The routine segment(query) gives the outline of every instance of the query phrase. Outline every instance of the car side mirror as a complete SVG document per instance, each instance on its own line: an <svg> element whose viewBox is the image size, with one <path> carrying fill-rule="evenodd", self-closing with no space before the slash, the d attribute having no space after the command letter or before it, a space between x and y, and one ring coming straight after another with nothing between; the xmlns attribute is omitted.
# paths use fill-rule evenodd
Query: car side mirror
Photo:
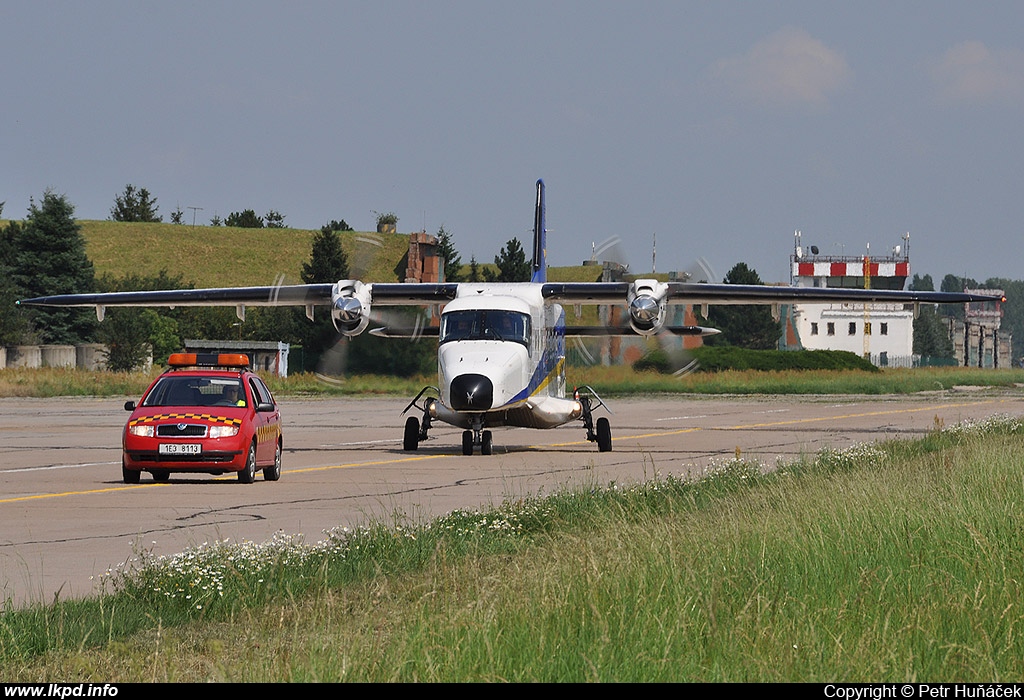
<svg viewBox="0 0 1024 700"><path fill-rule="evenodd" d="M130 412L135 410L136 406L136 405L135 401L127 401L124 405L124 410Z"/></svg>
<svg viewBox="0 0 1024 700"><path fill-rule="evenodd" d="M273 412L275 409L275 405L271 403L258 403L256 407L256 412Z"/></svg>

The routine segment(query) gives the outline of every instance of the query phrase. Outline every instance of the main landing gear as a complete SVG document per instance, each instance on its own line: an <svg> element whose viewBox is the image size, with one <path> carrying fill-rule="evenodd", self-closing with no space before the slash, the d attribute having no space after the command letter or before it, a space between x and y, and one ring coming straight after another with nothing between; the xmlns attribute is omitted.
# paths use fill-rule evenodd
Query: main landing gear
<svg viewBox="0 0 1024 700"><path fill-rule="evenodd" d="M610 424L606 417L601 417L594 421L593 410L602 406L607 407L593 389L589 387L584 387L588 393L581 393L579 389L575 390L574 396L580 403L582 407L582 419L587 432L587 440L591 442L597 442L599 452L607 452L612 450L612 442Z"/></svg>
<svg viewBox="0 0 1024 700"><path fill-rule="evenodd" d="M425 393L431 390L439 395L439 391L436 387L428 386L423 388L403 411L403 415L414 407L420 409L423 415L422 422L413 415L408 418L405 425L403 437L403 450L408 451L416 451L419 442L426 440L428 431L431 425L431 420L430 410L432 405L437 399L433 397L428 397L423 400L422 404L418 403Z"/></svg>

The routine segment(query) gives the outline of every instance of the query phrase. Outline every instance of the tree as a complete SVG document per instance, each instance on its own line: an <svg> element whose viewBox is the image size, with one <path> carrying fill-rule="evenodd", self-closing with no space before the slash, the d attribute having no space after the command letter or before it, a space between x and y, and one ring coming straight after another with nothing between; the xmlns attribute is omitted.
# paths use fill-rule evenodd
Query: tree
<svg viewBox="0 0 1024 700"><path fill-rule="evenodd" d="M479 282L483 281L483 277L480 266L475 257L476 256L471 256L471 258L469 266L470 270L468 278L468 282Z"/></svg>
<svg viewBox="0 0 1024 700"><path fill-rule="evenodd" d="M353 231L352 227L343 219L339 221L332 220L327 226L332 230L335 231Z"/></svg>
<svg viewBox="0 0 1024 700"><path fill-rule="evenodd" d="M266 228L284 228L284 215L275 210L270 210L265 214Z"/></svg>
<svg viewBox="0 0 1024 700"><path fill-rule="evenodd" d="M314 236L309 260L303 264L300 276L305 284L333 283L349 277L349 266L347 256L342 247L340 236L331 223L321 227L320 232ZM338 334L328 312L310 323L306 321L300 326L307 367L316 367L323 353L335 343Z"/></svg>
<svg viewBox="0 0 1024 700"><path fill-rule="evenodd" d="M460 281L462 264L461 257L457 252L453 242L451 233L446 230L443 225L439 227L437 235L438 242L437 247L438 254L443 261L444 267L444 275L446 280L451 282Z"/></svg>
<svg viewBox="0 0 1024 700"><path fill-rule="evenodd" d="M954 348L946 326L937 313L936 304L925 304L920 306L918 316L913 320L912 335L912 352L923 357L934 357L949 358L954 357ZM930 275L920 277L915 273L909 289L916 291L934 291L934 284Z"/></svg>
<svg viewBox="0 0 1024 700"><path fill-rule="evenodd" d="M230 227L253 228L264 228L264 223L263 219L255 214L254 210L247 209L241 212L233 212L229 214L225 221L225 225Z"/></svg>
<svg viewBox="0 0 1024 700"><path fill-rule="evenodd" d="M13 278L17 251L15 241L20 230L18 222L12 222L0 230L0 346L26 344L30 341L29 335L30 327L25 309L15 305L16 300L24 296Z"/></svg>
<svg viewBox="0 0 1024 700"><path fill-rule="evenodd" d="M96 333L98 340L107 346L107 368L113 371L129 371L142 367L152 351L154 362L163 363L169 354L179 350L182 344L178 331L177 318L184 310L158 312L152 309L114 308L108 310ZM147 291L170 289L191 288L195 285L185 283L180 275L171 277L165 269L153 277L130 273L118 279L106 273L96 281L97 292L121 291Z"/></svg>
<svg viewBox="0 0 1024 700"><path fill-rule="evenodd" d="M184 214L182 209L178 206L171 214L171 223L178 225L183 224L183 218Z"/></svg>
<svg viewBox="0 0 1024 700"><path fill-rule="evenodd" d="M525 253L518 238L512 238L493 260L498 269L496 274L485 269L484 275L488 282L522 282L529 281L532 275L532 266L526 259Z"/></svg>
<svg viewBox="0 0 1024 700"><path fill-rule="evenodd" d="M961 277L951 274L946 274L940 285L940 291L961 293L968 288L978 288L979 286L977 282L971 278ZM943 306L942 315L960 320L964 320L964 308L962 304L948 304Z"/></svg>
<svg viewBox="0 0 1024 700"><path fill-rule="evenodd" d="M133 185L127 184L124 193L115 197L115 205L111 210L111 217L114 221L125 222L161 222L163 218L157 215L158 207L156 203L156 198L151 196L147 189L143 188L137 190Z"/></svg>
<svg viewBox="0 0 1024 700"><path fill-rule="evenodd" d="M770 310L764 306L732 305L719 305L710 307L707 321L711 326L719 328L723 333L705 339L705 345L731 345L751 349L776 349L781 335L779 323L772 318ZM740 262L733 267L722 281L726 284L744 284L761 285L762 281L757 273L745 263Z"/></svg>
<svg viewBox="0 0 1024 700"><path fill-rule="evenodd" d="M14 242L15 255L14 280L27 297L61 294L89 293L94 289L94 268L86 253L84 239L74 218L74 209L64 196L48 190L39 204L31 200L28 216L15 235ZM93 311L69 307L54 308L38 307L28 312L30 321L44 343L73 344L90 341L97 323Z"/></svg>
<svg viewBox="0 0 1024 700"><path fill-rule="evenodd" d="M342 246L338 230L334 226L337 222L322 226L320 232L314 236L309 260L302 265L301 277L304 283L308 284L321 283L332 283L349 276L349 266L347 256Z"/></svg>

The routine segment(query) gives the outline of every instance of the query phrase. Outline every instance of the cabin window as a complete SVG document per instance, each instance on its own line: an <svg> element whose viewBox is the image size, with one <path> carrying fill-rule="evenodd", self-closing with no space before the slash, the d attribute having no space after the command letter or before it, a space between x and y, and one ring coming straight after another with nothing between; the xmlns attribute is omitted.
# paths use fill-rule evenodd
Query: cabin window
<svg viewBox="0 0 1024 700"><path fill-rule="evenodd" d="M888 335L888 323L884 322L880 323L880 335L884 335L882 336Z"/></svg>
<svg viewBox="0 0 1024 700"><path fill-rule="evenodd" d="M848 335L852 335L851 336L856 334L856 323L854 322L849 322L848 327Z"/></svg>
<svg viewBox="0 0 1024 700"><path fill-rule="evenodd" d="M827 325L827 335L831 336L835 335L835 323L833 322L828 322Z"/></svg>
<svg viewBox="0 0 1024 700"><path fill-rule="evenodd" d="M812 321L811 326L811 335L818 335L818 323Z"/></svg>
<svg viewBox="0 0 1024 700"><path fill-rule="evenodd" d="M528 346L531 330L529 316L519 311L493 310L482 310L454 311L442 315L439 343L460 340L491 340L515 342Z"/></svg>

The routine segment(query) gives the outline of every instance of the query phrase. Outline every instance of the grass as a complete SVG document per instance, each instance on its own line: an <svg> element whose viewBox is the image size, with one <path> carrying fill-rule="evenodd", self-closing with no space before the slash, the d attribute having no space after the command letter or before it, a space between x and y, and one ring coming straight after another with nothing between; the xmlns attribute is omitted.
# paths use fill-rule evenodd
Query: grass
<svg viewBox="0 0 1024 700"><path fill-rule="evenodd" d="M488 512L458 511L424 525L405 522L332 532L315 545L283 537L262 545L213 543L167 559L144 554L109 576L110 591L101 598L0 614L0 672L6 680L159 681L810 681L1014 681L1024 674L1020 573L1023 569L1024 427L1019 419L1000 417L936 430L924 439L829 450L766 473L765 465L735 460L716 465L701 481L662 476L642 484L600 487L511 502Z"/></svg>
<svg viewBox="0 0 1024 700"><path fill-rule="evenodd" d="M166 223L133 223L81 220L80 224L86 244L86 254L93 263L97 276L109 274L117 278L130 274L156 276L163 270L201 287L273 285L281 274L286 284L298 284L303 263L308 261L315 231L298 229L246 228L177 225ZM342 232L340 236L353 276L368 279L393 281L404 277L404 269L398 269L408 249L408 234ZM131 241L132 255L125 255L126 241Z"/></svg>
<svg viewBox="0 0 1024 700"><path fill-rule="evenodd" d="M678 378L651 372L636 372L624 366L594 366L590 367L570 367L567 372L567 387L590 386L602 396L653 394L859 394L874 395L945 391L964 386L1006 388L1024 384L1024 369L939 368L885 369L880 372L799 370L774 372L738 371L693 374ZM109 396L138 397L160 371L119 373L57 368L31 369L10 368L0 370L0 397ZM300 372L285 378L264 376L272 391L279 396L336 396L358 394L390 395L412 398L425 385L436 385L437 376L392 377L357 375L344 378L324 378Z"/></svg>

